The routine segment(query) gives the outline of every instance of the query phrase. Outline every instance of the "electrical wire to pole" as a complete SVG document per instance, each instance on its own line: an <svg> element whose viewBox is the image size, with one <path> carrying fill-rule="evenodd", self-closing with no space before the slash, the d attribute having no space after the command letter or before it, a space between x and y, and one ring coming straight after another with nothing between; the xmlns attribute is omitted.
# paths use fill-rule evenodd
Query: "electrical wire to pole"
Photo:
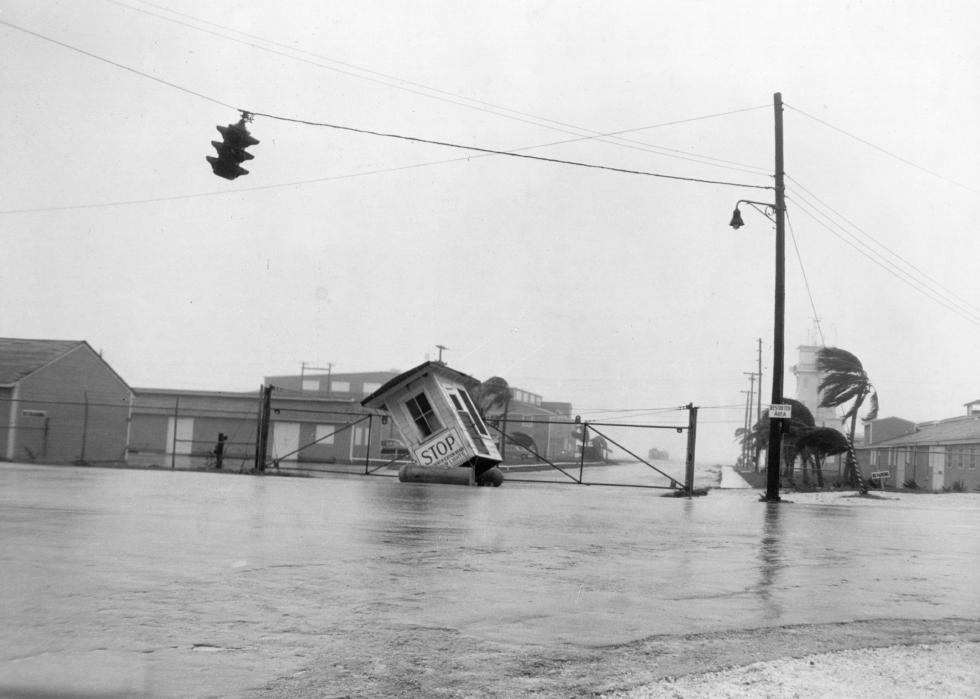
<svg viewBox="0 0 980 699"><path fill-rule="evenodd" d="M980 190L966 185L944 175L924 167L908 159L898 155L886 149L817 117L791 105L787 105L788 108L808 118L869 147L904 164L975 194L980 194Z"/></svg>
<svg viewBox="0 0 980 699"><path fill-rule="evenodd" d="M971 315L980 315L980 307L959 296L939 281L932 277L915 264L888 247L824 201L794 178L787 176L807 196L797 195L798 200L818 214L834 228L842 232L855 243L852 247L865 249L870 257L881 261L882 265L893 269L959 306L965 312ZM861 236L855 235L854 230ZM870 242L865 243L861 238Z"/></svg>
<svg viewBox="0 0 980 699"><path fill-rule="evenodd" d="M753 174L767 174L766 168L655 145L634 139L625 138L623 134L704 120L767 108L763 105L668 121L636 129L607 133L495 104L341 61L228 27L221 24L157 5L145 0L136 0L141 4L224 31L224 34L115 0L104 0L112 4L255 49L391 88L405 91L425 98L438 100L465 108L477 110L500 117L610 144L658 154L663 156L687 160L701 164ZM227 32L246 37L249 42L228 35Z"/></svg>
<svg viewBox="0 0 980 699"><path fill-rule="evenodd" d="M270 114L249 110L245 110L254 116L313 126L322 127L362 134L408 141L412 142L466 150L480 153L519 158L537 161L610 171L620 173L696 183L764 190L773 190L772 186L751 184L720 180L680 176L563 159L532 155L517 152L456 143L360 128L324 122L318 122Z"/></svg>
<svg viewBox="0 0 980 699"><path fill-rule="evenodd" d="M620 173L711 185L770 190L772 186L711 179L690 177L556 158L532 155L512 150L496 149L380 131L324 122L288 117L237 107L229 103L128 66L4 20L0 19L0 24L70 50L193 96L236 111L281 121L335 129L349 132L403 140L418 143L461 149L480 154L521 158L557 164L603 170ZM0 214L23 213L158 202L221 194L226 192L210 192L206 193L98 204L86 204L61 207L43 207L0 211ZM599 137L617 135L650 127L596 135L580 136L580 140L593 140ZM323 180L319 179L270 186L293 186ZM253 191L262 188L248 188ZM423 166L419 164L407 167Z"/></svg>
<svg viewBox="0 0 980 699"><path fill-rule="evenodd" d="M818 208L798 194L790 199L795 202L802 213L870 261L927 298L939 304L968 322L980 325L980 313L969 310L970 304L955 297L930 288L913 274L883 257L837 224Z"/></svg>

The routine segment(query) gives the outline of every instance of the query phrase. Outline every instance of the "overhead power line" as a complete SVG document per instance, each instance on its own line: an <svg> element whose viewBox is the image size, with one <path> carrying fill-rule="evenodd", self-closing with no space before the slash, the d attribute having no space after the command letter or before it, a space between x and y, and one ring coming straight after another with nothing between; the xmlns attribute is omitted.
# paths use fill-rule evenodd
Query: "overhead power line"
<svg viewBox="0 0 980 699"><path fill-rule="evenodd" d="M960 296L916 265L878 240L855 223L821 199L792 176L787 176L793 183L825 209L829 211L855 231L868 240L886 254L888 258L882 256L882 260L890 258L898 262L888 262L899 268L904 266L912 271L906 273L911 277L919 277L938 294L946 297L961 307L965 312L980 317L980 308ZM845 230L845 226L840 226L841 230Z"/></svg>
<svg viewBox="0 0 980 699"><path fill-rule="evenodd" d="M325 122L318 122L246 110L254 116L313 126L322 127L369 135L466 150L475 152L533 160L644 176L696 183L756 189L773 190L772 186L758 185L728 181L689 177L582 162L509 151L403 135L341 125Z"/></svg>
<svg viewBox="0 0 980 699"><path fill-rule="evenodd" d="M941 293L929 288L913 275L881 255L837 223L817 206L798 194L787 199L795 202L803 213L843 242L880 267L916 291L946 308L969 322L980 325L980 315L963 309L962 302L944 297Z"/></svg>
<svg viewBox="0 0 980 699"><path fill-rule="evenodd" d="M133 68L55 39L14 24L4 20L0 19L0 24L78 53L167 86L230 109L237 110L234 106L214 98Z"/></svg>
<svg viewBox="0 0 980 699"><path fill-rule="evenodd" d="M669 121L634 129L607 133L506 107L366 68L281 43L143 0L135 0L147 6L262 43L258 44L197 26L190 23L115 0L104 0L118 6L252 48L344 75L440 101L576 136L588 136L597 141L722 168L753 174L768 174L767 168L659 146L635 139L624 138L624 134L770 108L764 105ZM310 60L301 56L311 57L317 60ZM316 61L322 61L333 65L326 65Z"/></svg>
<svg viewBox="0 0 980 699"><path fill-rule="evenodd" d="M819 318L815 305L802 257L791 219L789 217L787 211L787 220L794 248L800 267L802 276L813 314L814 319ZM818 323L816 324L821 336L821 342L825 345L823 336L823 332Z"/></svg>
<svg viewBox="0 0 980 699"><path fill-rule="evenodd" d="M867 146L920 171L943 180L949 183L976 194L980 194L980 190L961 183L940 173L933 171L894 153L865 139L850 133L847 131L828 122L790 105L785 105L804 116Z"/></svg>
<svg viewBox="0 0 980 699"><path fill-rule="evenodd" d="M0 19L0 24L82 54L94 59L230 109L272 119L402 140L454 148L491 155L499 155L609 171L696 183L757 189L774 189L770 186L672 175L541 156L535 156L517 152L447 142L315 121L298 119L243 109L152 75L25 28ZM0 211L0 214L25 213L148 203L216 195L227 193L223 191L205 193L94 204L73 205L60 207L41 207ZM319 178L314 180L292 182L284 185L250 188L247 192L281 186L289 186L335 178Z"/></svg>

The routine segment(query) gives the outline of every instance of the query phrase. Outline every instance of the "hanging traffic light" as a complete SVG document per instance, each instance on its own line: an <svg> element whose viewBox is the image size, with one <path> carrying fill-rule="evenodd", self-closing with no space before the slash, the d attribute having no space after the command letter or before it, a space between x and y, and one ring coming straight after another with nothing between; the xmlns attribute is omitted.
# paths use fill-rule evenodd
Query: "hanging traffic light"
<svg viewBox="0 0 980 699"><path fill-rule="evenodd" d="M215 126L223 137L223 142L211 141L212 145L217 151L217 156L206 156L207 160L211 165L215 175L231 180L243 175L249 174L248 170L241 167L240 163L255 158L251 153L246 152L245 148L259 144L258 140L251 136L245 126L246 121L250 121L249 115L243 111L241 120L236 124L230 124L226 126Z"/></svg>

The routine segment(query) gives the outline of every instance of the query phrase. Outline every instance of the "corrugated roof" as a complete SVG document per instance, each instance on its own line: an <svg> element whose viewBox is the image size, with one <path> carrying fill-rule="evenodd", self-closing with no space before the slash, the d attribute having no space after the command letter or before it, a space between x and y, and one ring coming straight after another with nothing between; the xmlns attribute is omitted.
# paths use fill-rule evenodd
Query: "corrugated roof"
<svg viewBox="0 0 980 699"><path fill-rule="evenodd" d="M980 416L963 416L931 423L918 424L915 432L875 444L872 448L879 448L897 446L921 444L938 444L968 442L980 442Z"/></svg>
<svg viewBox="0 0 980 699"><path fill-rule="evenodd" d="M21 380L32 373L85 343L81 341L42 340L0 338L0 385L11 385Z"/></svg>

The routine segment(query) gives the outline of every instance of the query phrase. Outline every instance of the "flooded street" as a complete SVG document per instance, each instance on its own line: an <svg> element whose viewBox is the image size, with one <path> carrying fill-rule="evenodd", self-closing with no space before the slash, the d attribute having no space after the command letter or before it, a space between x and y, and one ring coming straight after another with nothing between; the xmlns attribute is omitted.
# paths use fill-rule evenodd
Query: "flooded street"
<svg viewBox="0 0 980 699"><path fill-rule="evenodd" d="M813 626L812 643L832 648L836 637L878 628L889 634L976 633L980 607L980 494L886 494L870 499L828 492L773 506L758 502L758 490L714 490L699 499L672 498L650 489L506 482L500 489L400 483L395 478L352 476L305 478L2 464L0 468L0 696L194 696L514 696L529 691L544 696L580 696L628 686L627 669L648 656L673 654L672 638L691 650L680 669L719 661L710 649L725 639L745 638L736 653L750 653L753 638ZM699 468L701 482L715 476Z"/></svg>

